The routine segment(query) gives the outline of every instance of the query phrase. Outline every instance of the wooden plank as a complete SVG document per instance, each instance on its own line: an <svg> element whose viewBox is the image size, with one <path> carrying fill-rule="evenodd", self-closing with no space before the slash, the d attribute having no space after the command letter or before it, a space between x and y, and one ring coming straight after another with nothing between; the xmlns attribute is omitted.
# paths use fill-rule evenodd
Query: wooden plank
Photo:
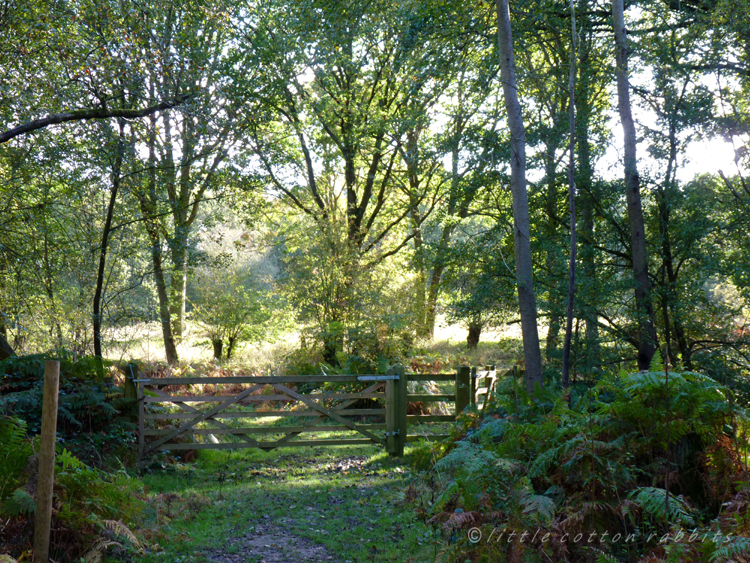
<svg viewBox="0 0 750 563"><path fill-rule="evenodd" d="M407 442L415 442L420 440L433 441L441 441L446 440L451 438L451 434L436 434L432 435L407 435Z"/></svg>
<svg viewBox="0 0 750 563"><path fill-rule="evenodd" d="M220 412L212 416L211 419L253 418L278 417L308 417L315 416L320 417L321 413L317 409L314 411L264 411L260 412L256 411L244 412ZM345 409L338 407L332 410L337 414L347 416L351 415L366 416L385 416L385 408L361 409ZM152 413L144 415L146 420L183 420L192 418L195 415L188 413Z"/></svg>
<svg viewBox="0 0 750 563"><path fill-rule="evenodd" d="M408 381L423 382L429 382L433 381L438 382L444 382L455 381L455 374L407 374Z"/></svg>
<svg viewBox="0 0 750 563"><path fill-rule="evenodd" d="M192 429L190 434L201 435L233 435L256 434L272 434L292 432L303 433L310 432L310 433L350 431L349 427L341 425L330 425L326 426L289 426L267 427L224 428L208 428ZM150 429L145 431L145 436L162 436L169 433L171 429ZM369 430L386 430L386 424L369 424L361 426ZM211 420L206 422L210 423L215 421Z"/></svg>
<svg viewBox="0 0 750 563"><path fill-rule="evenodd" d="M456 419L455 415L408 415L406 420L410 423L432 422L452 422Z"/></svg>
<svg viewBox="0 0 750 563"><path fill-rule="evenodd" d="M405 374L404 366L397 364L395 367L400 379L395 382L396 397L395 401L397 430L396 441L395 455L401 457L404 453L404 449L406 442L408 424L407 417L407 378Z"/></svg>
<svg viewBox="0 0 750 563"><path fill-rule="evenodd" d="M177 405L184 410L189 412L184 414L195 413L201 412L196 409L190 406L183 403ZM223 429L229 429L230 427L220 421L213 419L209 419L207 422L219 427ZM240 435L239 437L245 441L253 445L257 445L257 441L251 437L247 435ZM169 396L162 391L156 389L152 391L163 396Z"/></svg>
<svg viewBox="0 0 750 563"><path fill-rule="evenodd" d="M242 384L265 384L272 385L277 383L282 384L297 383L358 382L360 375L297 375L295 376L230 376L208 377L174 377L152 378L146 382L147 385L158 386L174 385L175 386L193 385Z"/></svg>
<svg viewBox="0 0 750 563"><path fill-rule="evenodd" d="M207 443L192 443L164 444L156 449L163 450L184 450L215 449L219 450L228 449L242 449L255 447L270 450L279 447L312 447L342 445L363 445L367 444L374 445L372 440L368 439L331 439L329 440L320 440L292 441L282 442L278 441L264 442L258 442L258 446L246 443L221 443L217 444Z"/></svg>
<svg viewBox="0 0 750 563"><path fill-rule="evenodd" d="M470 387L470 404L475 404L476 402L477 373L477 368L472 366L471 370L471 374L469 383Z"/></svg>
<svg viewBox="0 0 750 563"><path fill-rule="evenodd" d="M352 422L337 414L334 410L321 406L309 397L295 392L281 384L273 384L274 388L295 398L304 403L309 407L333 419L368 437L377 443L382 443L382 439L378 436L364 429L359 428Z"/></svg>
<svg viewBox="0 0 750 563"><path fill-rule="evenodd" d="M252 386L236 396L229 399L214 407L208 411L199 413L198 415L191 414L192 418L173 431L169 434L148 445L148 448L145 453L149 453L165 442L184 433L196 424L218 413L231 405L236 403L246 396L255 391L260 386Z"/></svg>
<svg viewBox="0 0 750 563"><path fill-rule="evenodd" d="M455 394L451 393L449 394L411 394L407 395L407 400L411 402L418 402L416 401L425 402L448 401L455 401Z"/></svg>
<svg viewBox="0 0 750 563"><path fill-rule="evenodd" d="M197 395L193 396L187 395L182 396L146 397L144 402L151 403L161 403L172 402L176 403L193 402L222 402L235 396L233 395ZM353 399L385 399L385 393L363 393L331 393L309 394L311 398L328 400ZM292 401L289 396L280 394L268 395L259 394L245 397L242 402L258 402L277 401L281 400Z"/></svg>

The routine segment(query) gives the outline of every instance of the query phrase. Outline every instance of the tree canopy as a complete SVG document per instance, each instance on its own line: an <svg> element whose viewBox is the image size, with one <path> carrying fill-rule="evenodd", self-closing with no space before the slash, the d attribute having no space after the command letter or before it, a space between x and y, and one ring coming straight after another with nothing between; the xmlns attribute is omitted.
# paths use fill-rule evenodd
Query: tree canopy
<svg viewBox="0 0 750 563"><path fill-rule="evenodd" d="M744 382L748 372L747 306L750 265L747 251L750 144L750 37L741 14L749 14L745 0L698 2L628 2L527 0L493 4L443 0L373 1L274 0L68 1L34 0L0 6L4 40L0 52L0 353L62 347L105 355L113 332L140 322L159 322L169 362L177 362L177 347L189 318L220 328L219 316L272 319L268 303L284 303L326 363L334 365L346 354L395 354L385 342L431 338L440 315L465 323L476 342L484 326L521 322L530 384L554 381L563 355L560 336L569 295L571 227L577 225L575 304L569 330L571 380L593 377L606 366L623 362L647 369L656 350L671 363ZM231 222L254 240L252 260L239 246L229 265L202 250ZM269 265L262 285L249 270L261 263ZM713 150L701 159L691 155L699 142ZM733 153L719 168L721 150Z"/></svg>

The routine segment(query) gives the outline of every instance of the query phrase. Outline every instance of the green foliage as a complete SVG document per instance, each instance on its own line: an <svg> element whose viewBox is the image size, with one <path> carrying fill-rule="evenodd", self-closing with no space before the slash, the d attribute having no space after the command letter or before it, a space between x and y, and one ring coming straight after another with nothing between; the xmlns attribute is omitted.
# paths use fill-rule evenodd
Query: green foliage
<svg viewBox="0 0 750 563"><path fill-rule="evenodd" d="M96 358L88 357L74 360L68 354L61 354L59 358L61 363L58 405L58 436L78 452L98 463L102 463L103 455L119 448L127 448L135 444L132 430L136 427L130 420L128 414L132 406L132 400L124 398L122 390L113 386L99 371ZM44 356L9 357L0 363L0 409L5 412L11 412L17 417L23 419L27 431L33 436L41 431L44 360Z"/></svg>
<svg viewBox="0 0 750 563"><path fill-rule="evenodd" d="M695 526L696 522L694 518L691 514L691 510L681 495L676 497L669 493L669 513L665 512L667 507L666 502L667 493L664 489L655 487L639 487L630 493L630 496L638 506L644 509L645 512L654 517L655 521L667 521L676 523L681 526L690 527Z"/></svg>
<svg viewBox="0 0 750 563"><path fill-rule="evenodd" d="M710 562L729 562L735 560L738 556L742 556L750 554L750 538L746 537L738 537L727 541L728 545L724 545L713 552L710 557Z"/></svg>
<svg viewBox="0 0 750 563"><path fill-rule="evenodd" d="M55 517L73 529L82 529L93 528L102 531L104 520L114 519L132 522L143 508L141 485L123 470L111 475L88 466L64 449L56 456L56 469L55 478L58 489L56 494L59 501L59 509Z"/></svg>
<svg viewBox="0 0 750 563"><path fill-rule="evenodd" d="M725 396L730 392L705 375L691 372L669 372L669 408L665 372L653 371L606 376L569 406L564 396L549 389L531 398L513 378L498 384L498 397L487 417L465 433L444 456L431 469L438 482L438 493L431 509L433 523L442 523L445 532L455 529L457 510L475 514L471 520L461 519L463 527L491 519L496 529L523 531L537 528L558 538L563 534L592 533L638 537L641 555L657 545L658 538L679 529L706 530L720 520L724 536L734 529L720 510L731 510L740 515L746 506L744 481L739 480L742 468L731 448L746 448L746 442L732 444L724 434L725 421L730 413ZM495 545L460 542L451 549L459 553L505 560ZM601 541L597 560L611 561L624 554L623 543ZM692 550L677 542L668 549L670 561L700 561ZM569 561L587 561L586 545L568 544ZM554 541L527 547L543 558L553 556ZM748 423L743 411L734 409L736 420ZM667 471L670 475L668 506L665 487ZM716 498L735 498L731 503L717 503ZM709 554L721 548L705 546ZM652 367L661 367L658 357Z"/></svg>
<svg viewBox="0 0 750 563"><path fill-rule="evenodd" d="M90 467L64 448L59 448L55 461L55 484L53 494L53 526L55 530L54 549L61 549L69 557L89 551L92 545L99 545L104 550L107 546L102 541L111 535L114 527L121 532L125 530L132 536L132 540L124 543L138 549L139 543L129 528L138 518L144 506L142 483L131 477L122 469L112 474ZM13 530L23 530L23 534L30 533L32 528L22 524L33 519L36 508L36 500L29 491L35 486L36 477L34 473L37 460L32 447L31 440L25 435L23 422L5 417L0 420L0 438L4 444L0 462L0 517L6 518L6 525L13 520ZM30 541L30 537L13 538L17 545ZM50 553L58 560L61 554ZM116 542L121 549L124 544Z"/></svg>
<svg viewBox="0 0 750 563"><path fill-rule="evenodd" d="M0 452L0 503L1 505L19 483L23 471L29 459L33 452L31 444L27 438L25 420L3 416L0 419L0 442L3 446Z"/></svg>
<svg viewBox="0 0 750 563"><path fill-rule="evenodd" d="M10 517L23 516L31 516L35 513L36 507L36 501L24 488L19 488L14 491L6 500L2 507L2 512Z"/></svg>

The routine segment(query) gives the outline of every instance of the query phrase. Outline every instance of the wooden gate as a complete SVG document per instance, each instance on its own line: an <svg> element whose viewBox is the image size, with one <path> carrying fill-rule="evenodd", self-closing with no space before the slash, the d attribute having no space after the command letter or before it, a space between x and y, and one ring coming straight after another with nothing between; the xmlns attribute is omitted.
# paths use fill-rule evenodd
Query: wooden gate
<svg viewBox="0 0 750 563"><path fill-rule="evenodd" d="M455 373L431 374L405 374L403 368L397 364L384 375L323 375L303 376L135 378L139 408L139 460L157 451L172 450L257 448L268 450L283 447L360 444L380 444L392 455L402 456L405 443L421 439L446 439L448 434L408 434L409 426L454 421L457 414L479 397L490 398L496 377L494 367L481 371L464 366ZM452 402L455 406L449 415L408 415L408 403L428 403L437 401ZM407 381L455 382L449 394L408 394ZM303 393L295 385L337 383L356 390ZM246 386L241 392L230 395L200 394L205 385L231 387ZM314 435L326 432L344 432L347 437L321 438ZM197 394L172 394L176 389L189 387ZM368 398L372 406L363 409L357 403ZM275 424L286 418L292 420L293 425L281 426ZM312 434L311 438L297 439L302 434ZM248 426L244 420L255 420L256 424ZM273 425L265 423L273 417L277 419ZM231 441L222 441L219 437L232 437Z"/></svg>

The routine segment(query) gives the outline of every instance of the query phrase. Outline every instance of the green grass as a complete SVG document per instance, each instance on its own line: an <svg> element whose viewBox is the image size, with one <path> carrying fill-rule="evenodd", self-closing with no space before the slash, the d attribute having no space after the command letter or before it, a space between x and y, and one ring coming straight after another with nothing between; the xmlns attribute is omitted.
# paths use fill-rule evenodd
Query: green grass
<svg viewBox="0 0 750 563"><path fill-rule="evenodd" d="M323 546L331 560L339 562L390 561L433 561L439 544L429 527L417 519L412 506L404 501L404 490L416 480L405 460L392 458L374 446L291 448L269 452L257 450L203 451L195 464L156 465L142 477L149 490L150 501L143 526L147 533L148 552L135 560L145 563L170 561L193 562L206 561L206 550L221 550L225 553L243 553L246 561L258 561L258 554L241 543L260 530L274 530L280 536Z"/></svg>

